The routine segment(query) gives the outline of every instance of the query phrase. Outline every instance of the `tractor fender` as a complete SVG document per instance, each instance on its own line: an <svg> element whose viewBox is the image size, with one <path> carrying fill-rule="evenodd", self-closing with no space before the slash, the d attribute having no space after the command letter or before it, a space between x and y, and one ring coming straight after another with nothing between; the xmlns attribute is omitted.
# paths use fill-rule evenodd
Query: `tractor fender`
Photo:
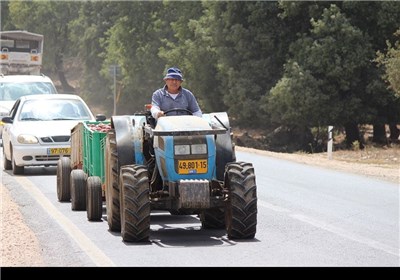
<svg viewBox="0 0 400 280"><path fill-rule="evenodd" d="M225 168L226 164L232 162L236 161L236 157L235 153L234 144L232 140L232 133L230 125L228 116L226 112L215 112L207 114L203 114L203 118L207 119L212 128L223 128L227 129L226 134L218 134L215 139L216 145L216 164L217 168L216 172L217 176L217 179L223 181L224 177Z"/></svg>
<svg viewBox="0 0 400 280"><path fill-rule="evenodd" d="M132 135L133 133L133 127L132 118L129 116L111 116L111 127L115 130L116 140L116 144L118 156L118 161L119 167L126 165L135 164L135 154Z"/></svg>

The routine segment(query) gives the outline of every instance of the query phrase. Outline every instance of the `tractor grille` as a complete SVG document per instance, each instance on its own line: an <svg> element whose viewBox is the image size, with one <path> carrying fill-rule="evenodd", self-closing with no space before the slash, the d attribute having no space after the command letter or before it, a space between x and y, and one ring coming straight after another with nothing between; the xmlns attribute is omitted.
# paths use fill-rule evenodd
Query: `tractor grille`
<svg viewBox="0 0 400 280"><path fill-rule="evenodd" d="M42 137L41 140L42 142L47 143L57 143L66 142L70 142L70 135L67 135L63 136L54 136Z"/></svg>

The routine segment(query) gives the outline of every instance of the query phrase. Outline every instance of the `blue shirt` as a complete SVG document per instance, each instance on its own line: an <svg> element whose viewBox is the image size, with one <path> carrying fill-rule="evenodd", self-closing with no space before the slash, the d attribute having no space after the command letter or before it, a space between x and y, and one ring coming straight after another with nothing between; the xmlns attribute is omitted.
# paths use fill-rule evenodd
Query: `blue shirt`
<svg viewBox="0 0 400 280"><path fill-rule="evenodd" d="M167 90L166 86L157 90L153 93L152 98L152 105L151 112L155 119L157 114L160 110L165 112L165 111L176 108L182 109L186 109L192 112L193 115L201 117L202 113L197 101L195 97L192 92L187 89L181 87L178 94L177 94L175 99L171 97ZM179 111L172 111L167 115L181 115L186 113Z"/></svg>

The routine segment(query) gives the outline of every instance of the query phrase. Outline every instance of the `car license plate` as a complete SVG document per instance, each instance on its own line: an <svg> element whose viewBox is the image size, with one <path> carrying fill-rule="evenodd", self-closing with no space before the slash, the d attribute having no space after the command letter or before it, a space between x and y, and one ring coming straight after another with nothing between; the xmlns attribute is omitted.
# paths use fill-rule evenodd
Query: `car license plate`
<svg viewBox="0 0 400 280"><path fill-rule="evenodd" d="M207 173L207 161L206 159L204 160L179 160L178 163L178 174L196 174Z"/></svg>
<svg viewBox="0 0 400 280"><path fill-rule="evenodd" d="M59 155L63 154L70 155L71 153L71 148L48 148L47 150L47 154L50 155Z"/></svg>

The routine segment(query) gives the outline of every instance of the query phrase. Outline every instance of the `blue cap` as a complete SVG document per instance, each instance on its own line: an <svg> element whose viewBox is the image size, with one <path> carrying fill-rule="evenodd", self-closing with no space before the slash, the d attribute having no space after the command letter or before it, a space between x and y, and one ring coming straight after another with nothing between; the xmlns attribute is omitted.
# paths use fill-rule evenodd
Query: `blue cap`
<svg viewBox="0 0 400 280"><path fill-rule="evenodd" d="M164 80L169 79L174 79L182 81L183 79L182 73L181 70L175 67L173 67L168 69L166 74L164 78Z"/></svg>

